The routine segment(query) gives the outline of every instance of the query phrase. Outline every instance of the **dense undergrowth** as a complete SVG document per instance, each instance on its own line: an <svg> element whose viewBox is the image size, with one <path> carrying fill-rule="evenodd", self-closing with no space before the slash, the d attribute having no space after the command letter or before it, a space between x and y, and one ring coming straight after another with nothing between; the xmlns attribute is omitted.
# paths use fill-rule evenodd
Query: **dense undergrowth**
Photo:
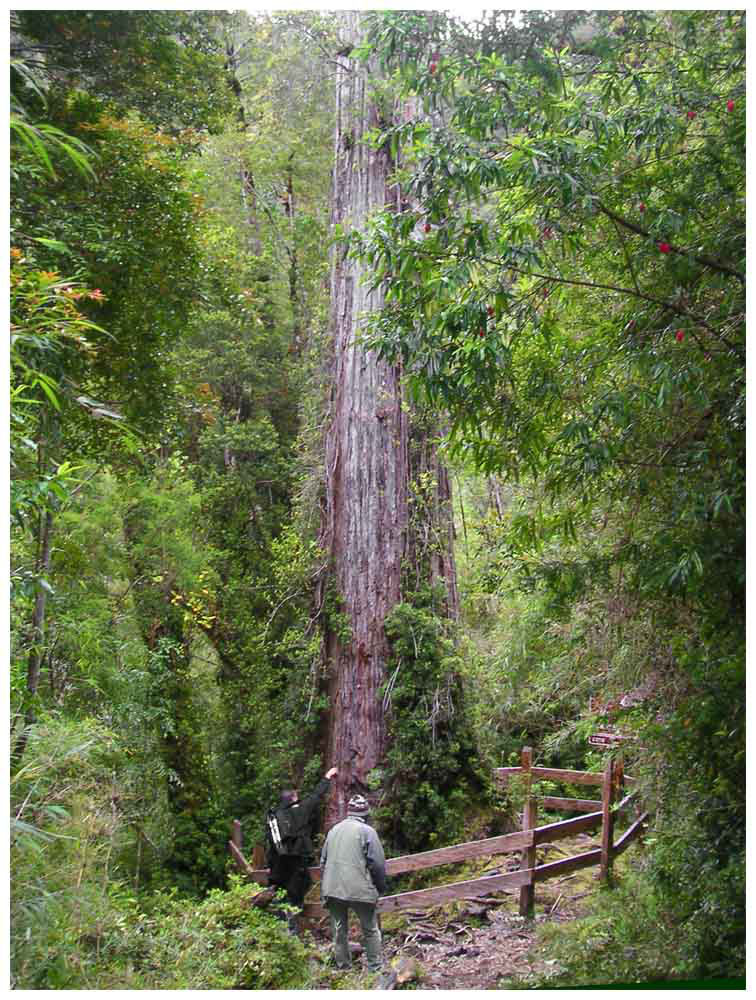
<svg viewBox="0 0 756 1000"><path fill-rule="evenodd" d="M11 981L16 989L281 989L330 985L274 917L249 905L251 889L229 877L228 821L242 819L247 847L260 839L264 810L283 784L310 788L320 774L328 705L320 642L323 625L346 627L334 593L317 603L324 556L317 546L323 487L322 432L328 400L325 283L332 94L311 38L332 44L327 18L302 21L306 43L288 17L255 21L218 12L68 12L20 17L13 71L11 692L14 756L11 784ZM400 60L413 101L445 109L438 121L408 118L375 142L405 144L408 203L363 236L377 277L391 283L390 307L377 325L422 394L449 413L456 439L454 490L460 622L452 622L433 589L408 585L385 625L393 653L382 692L388 750L370 789L390 855L506 832L517 824L518 783L496 798L491 768L517 764L526 744L539 764L598 771L605 756L587 737L611 726L624 734L623 755L651 817L646 844L581 919L542 931L552 973L523 987L741 975L745 958L745 774L744 99L745 22L740 12L599 12L587 35L581 12L530 14L526 28L496 18L474 37L431 16L399 11L375 22L374 43L383 61ZM51 72L35 76L24 59L44 50ZM396 882L407 888L431 883L427 872Z"/></svg>
<svg viewBox="0 0 756 1000"><path fill-rule="evenodd" d="M634 621L616 620L601 600L579 604L571 619L547 613L546 605L500 596L502 610L491 633L473 618L468 632L478 738L499 753L498 764L518 765L521 746L532 745L537 762L547 766L601 770L606 754L587 743L590 733L610 726L631 737L622 748L626 773L635 776L640 799L651 814L643 851L632 850L616 890L603 892L586 917L544 930L539 955L550 958L548 981L535 977L528 988L604 983L743 976L745 968L745 712L741 696L745 658L740 630L723 628L698 641L681 642L678 629ZM494 646L515 662L490 671L480 661ZM539 783L540 793L584 796L584 791ZM506 800L511 809L519 805L517 783L513 781ZM639 695L623 708L617 704L628 690ZM589 706L589 696L599 688L604 704ZM593 674L585 672L586 661L593 664Z"/></svg>
<svg viewBox="0 0 756 1000"><path fill-rule="evenodd" d="M510 988L531 989L575 988L616 984L646 984L676 981L736 981L745 975L744 932L744 914L735 912L739 907L723 896L743 892L741 858L733 858L733 871L720 872L719 887L705 877L695 893L700 905L705 893L712 902L691 915L690 898L684 899L676 911L670 907L667 893L660 892L652 860L635 858L612 888L593 895L583 915L567 923L542 924L531 956L548 970L513 980ZM708 953L714 961L700 961ZM688 878L694 874L686 864ZM729 933L731 940L722 940Z"/></svg>
<svg viewBox="0 0 756 1000"><path fill-rule="evenodd" d="M153 831L136 826L129 810L128 749L106 727L89 722L73 723L49 717L32 732L25 764L14 777L12 791L16 809L11 838L11 951L12 987L18 989L235 989L298 988L307 982L306 954L300 941L288 934L284 921L249 903L258 888L230 876L227 889L213 889L202 899L178 893L174 886L139 891L139 851L149 852Z"/></svg>

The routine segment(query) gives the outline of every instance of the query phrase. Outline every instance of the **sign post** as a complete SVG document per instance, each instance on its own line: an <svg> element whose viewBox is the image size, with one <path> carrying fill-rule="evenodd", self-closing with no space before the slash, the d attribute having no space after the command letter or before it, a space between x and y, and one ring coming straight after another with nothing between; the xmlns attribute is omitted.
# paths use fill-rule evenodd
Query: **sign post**
<svg viewBox="0 0 756 1000"><path fill-rule="evenodd" d="M588 738L589 745L607 748L611 748L621 744L627 742L628 738L616 732L604 730L591 734Z"/></svg>

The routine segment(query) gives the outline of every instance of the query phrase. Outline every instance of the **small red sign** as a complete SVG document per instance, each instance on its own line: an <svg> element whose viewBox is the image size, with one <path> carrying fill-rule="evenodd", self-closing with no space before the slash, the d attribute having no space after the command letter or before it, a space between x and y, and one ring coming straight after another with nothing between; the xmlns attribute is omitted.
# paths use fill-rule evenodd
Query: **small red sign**
<svg viewBox="0 0 756 1000"><path fill-rule="evenodd" d="M607 732L598 732L588 736L588 741L590 745L606 747L614 746L625 741L626 738L619 734Z"/></svg>

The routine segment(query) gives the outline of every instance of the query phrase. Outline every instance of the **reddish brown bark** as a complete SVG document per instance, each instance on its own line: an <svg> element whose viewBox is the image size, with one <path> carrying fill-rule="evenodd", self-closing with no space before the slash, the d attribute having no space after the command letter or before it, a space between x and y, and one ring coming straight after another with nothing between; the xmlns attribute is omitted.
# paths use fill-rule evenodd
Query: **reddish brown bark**
<svg viewBox="0 0 756 1000"><path fill-rule="evenodd" d="M330 325L333 341L332 400L326 438L326 494L321 544L330 557L330 574L323 583L336 596L348 629L338 628L332 620L326 623L323 648L329 703L325 752L326 766L336 765L340 770L328 802L327 825L343 817L350 793L367 793L369 773L380 765L385 746L385 729L379 689L385 678L389 649L384 630L384 619L401 597L403 562L418 549L408 538L408 488L410 468L408 412L402 398L400 371L364 348L358 337L362 317L383 307L383 288L368 291L362 265L337 246L332 264ZM379 111L371 97L370 86L378 77L378 68L342 57L337 74L337 115L332 220L346 231L363 228L370 214L387 206L400 210L398 191L389 184L394 165L386 148L375 149L362 142L365 132L380 125ZM448 476L439 466L432 443L412 442L417 461L438 474L435 507L447 509L449 493ZM450 549L444 546L434 557L433 572L450 583L449 611L456 609L456 587ZM359 42L360 14L348 11L343 17L344 42Z"/></svg>
<svg viewBox="0 0 756 1000"><path fill-rule="evenodd" d="M399 372L364 349L356 339L361 314L381 309L384 291L366 289L360 264L346 257L340 246L331 265L331 327L333 339L333 390L326 446L326 507L322 541L332 560L329 586L335 591L351 630L349 637L330 622L323 637L329 699L326 763L340 768L328 805L328 824L343 816L349 794L366 790L369 771L378 766L383 748L383 720L378 689L383 680L388 649L383 627L385 616L398 600L407 513L406 417L402 409ZM341 58L337 82L337 112L332 221L347 230L363 227L369 215L393 200L387 182L393 165L386 151L371 149L361 141L366 130L377 125L376 109L368 97L366 68L351 60ZM357 41L359 14L344 14L346 40Z"/></svg>

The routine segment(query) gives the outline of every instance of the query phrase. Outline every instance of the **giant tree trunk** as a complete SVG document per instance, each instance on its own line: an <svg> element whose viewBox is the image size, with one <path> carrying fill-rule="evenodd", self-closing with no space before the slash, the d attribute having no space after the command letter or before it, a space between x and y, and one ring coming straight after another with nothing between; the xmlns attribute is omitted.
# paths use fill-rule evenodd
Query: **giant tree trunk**
<svg viewBox="0 0 756 1000"><path fill-rule="evenodd" d="M330 557L326 608L337 607L339 614L327 614L323 646L329 699L326 741L326 764L340 767L328 805L327 823L343 818L348 797L355 792L367 793L369 773L380 765L385 747L385 726L379 689L385 678L389 649L383 626L386 616L401 598L403 562L415 546L408 542L409 420L402 398L399 369L383 362L357 340L362 315L381 309L385 297L381 287L369 292L362 265L337 247L332 263L330 324L333 341L331 412L326 441L326 498L321 543ZM363 228L370 214L387 206L400 210L398 191L389 184L394 165L386 148L371 148L362 141L366 131L379 126L381 113L370 93L370 81L378 78L377 68L342 57L338 68L332 222L347 231ZM343 15L343 42L357 44L360 36L360 13L348 12ZM445 579L454 581L453 563L449 549L435 570ZM426 445L422 461L427 465L435 462Z"/></svg>

